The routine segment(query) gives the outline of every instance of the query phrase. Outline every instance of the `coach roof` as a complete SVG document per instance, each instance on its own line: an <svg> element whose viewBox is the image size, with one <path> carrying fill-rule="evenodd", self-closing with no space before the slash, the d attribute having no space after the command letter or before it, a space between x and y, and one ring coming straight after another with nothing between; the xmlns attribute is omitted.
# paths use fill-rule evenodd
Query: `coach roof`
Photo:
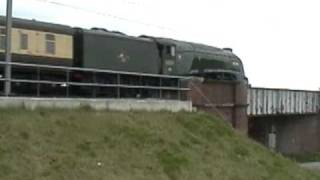
<svg viewBox="0 0 320 180"><path fill-rule="evenodd" d="M30 20L18 18L13 18L12 21L12 26L15 28L22 28L26 29L43 31L48 32L64 34L73 34L73 29L69 26L51 23L43 22L35 20ZM6 17L4 16L0 16L0 24L1 26L5 26L6 22Z"/></svg>

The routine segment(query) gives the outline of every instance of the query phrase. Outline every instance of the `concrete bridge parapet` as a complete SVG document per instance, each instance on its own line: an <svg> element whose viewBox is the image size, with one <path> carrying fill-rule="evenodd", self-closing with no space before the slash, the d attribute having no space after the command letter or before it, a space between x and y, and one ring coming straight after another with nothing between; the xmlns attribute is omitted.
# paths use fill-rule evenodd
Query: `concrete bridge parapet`
<svg viewBox="0 0 320 180"><path fill-rule="evenodd" d="M0 108L17 107L23 107L31 110L37 108L69 108L67 109L77 108L85 106L93 109L100 110L106 109L113 110L126 111L135 110L158 111L164 110L173 112L184 111L192 111L192 101L165 100L149 99L87 99L81 98L77 99L71 98L40 98L18 97L0 97Z"/></svg>

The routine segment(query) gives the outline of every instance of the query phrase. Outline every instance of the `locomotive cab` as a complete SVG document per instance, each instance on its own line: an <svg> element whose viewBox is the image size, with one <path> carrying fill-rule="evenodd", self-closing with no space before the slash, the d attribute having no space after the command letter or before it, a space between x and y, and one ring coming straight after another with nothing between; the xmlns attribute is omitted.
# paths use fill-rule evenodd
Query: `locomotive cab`
<svg viewBox="0 0 320 180"><path fill-rule="evenodd" d="M158 45L159 51L162 61L162 73L165 74L202 77L208 80L228 80L232 81L245 80L245 76L242 61L234 54L233 54L231 49L222 49L206 45L188 42L173 40L175 39L161 38L154 38Z"/></svg>
<svg viewBox="0 0 320 180"><path fill-rule="evenodd" d="M160 52L160 56L162 60L161 67L163 75L164 74L174 74L176 62L176 46L172 44L163 44L159 45Z"/></svg>

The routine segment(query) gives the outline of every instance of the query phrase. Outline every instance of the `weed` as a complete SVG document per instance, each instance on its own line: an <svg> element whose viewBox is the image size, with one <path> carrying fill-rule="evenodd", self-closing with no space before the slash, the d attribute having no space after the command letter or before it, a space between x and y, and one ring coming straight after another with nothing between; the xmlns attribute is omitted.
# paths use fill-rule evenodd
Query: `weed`
<svg viewBox="0 0 320 180"><path fill-rule="evenodd" d="M178 179L180 173L182 168L185 168L189 163L188 159L180 153L181 154L169 152L165 150L158 153L158 158L163 170L168 176L171 180L175 180Z"/></svg>

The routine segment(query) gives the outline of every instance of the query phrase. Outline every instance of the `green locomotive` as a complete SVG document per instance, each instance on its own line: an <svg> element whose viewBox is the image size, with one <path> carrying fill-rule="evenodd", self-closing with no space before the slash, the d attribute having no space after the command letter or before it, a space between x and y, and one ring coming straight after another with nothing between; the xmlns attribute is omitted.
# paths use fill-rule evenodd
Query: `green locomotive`
<svg viewBox="0 0 320 180"><path fill-rule="evenodd" d="M50 23L40 22L39 21L14 18L12 32L12 48L13 62L75 67L86 68L142 73L155 74L204 77L206 79L239 81L246 80L242 62L230 49L221 49L205 45L187 42L179 41L171 39L146 36L135 37L126 35L119 32L110 31L100 28L85 29ZM5 35L5 17L0 16L0 61L4 61ZM24 68L13 69L14 76L33 76ZM50 78L57 79L61 76L54 73L48 73L46 79L50 81ZM0 74L3 78L4 71L1 67ZM85 74L80 77L86 79Z"/></svg>

